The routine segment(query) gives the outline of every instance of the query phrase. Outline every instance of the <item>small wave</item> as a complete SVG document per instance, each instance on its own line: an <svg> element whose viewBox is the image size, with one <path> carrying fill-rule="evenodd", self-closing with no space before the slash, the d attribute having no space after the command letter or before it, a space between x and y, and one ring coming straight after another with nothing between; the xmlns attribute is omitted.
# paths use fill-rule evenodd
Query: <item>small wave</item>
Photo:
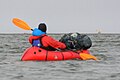
<svg viewBox="0 0 120 80"><path fill-rule="evenodd" d="M102 54L96 54L93 56L96 56L98 60L107 60L108 57L106 55Z"/></svg>

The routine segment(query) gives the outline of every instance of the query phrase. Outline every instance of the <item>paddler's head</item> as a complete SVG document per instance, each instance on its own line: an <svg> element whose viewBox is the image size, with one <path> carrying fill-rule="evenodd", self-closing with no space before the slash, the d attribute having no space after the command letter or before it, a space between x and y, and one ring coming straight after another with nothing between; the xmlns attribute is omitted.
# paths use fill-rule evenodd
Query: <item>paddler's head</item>
<svg viewBox="0 0 120 80"><path fill-rule="evenodd" d="M46 32L47 28L45 23L41 23L38 25L38 29L44 32Z"/></svg>

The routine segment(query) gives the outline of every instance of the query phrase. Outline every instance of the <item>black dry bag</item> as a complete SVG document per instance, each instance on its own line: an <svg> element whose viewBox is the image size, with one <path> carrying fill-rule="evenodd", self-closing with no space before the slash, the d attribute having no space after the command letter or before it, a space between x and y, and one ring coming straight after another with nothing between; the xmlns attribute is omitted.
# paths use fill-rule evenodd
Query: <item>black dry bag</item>
<svg viewBox="0 0 120 80"><path fill-rule="evenodd" d="M71 49L78 50L83 50L81 49L85 50L88 49L92 46L92 42L90 38L86 35L85 34L73 33L67 33L69 34L64 34L59 41L65 43L66 44L66 48L69 50L73 50Z"/></svg>

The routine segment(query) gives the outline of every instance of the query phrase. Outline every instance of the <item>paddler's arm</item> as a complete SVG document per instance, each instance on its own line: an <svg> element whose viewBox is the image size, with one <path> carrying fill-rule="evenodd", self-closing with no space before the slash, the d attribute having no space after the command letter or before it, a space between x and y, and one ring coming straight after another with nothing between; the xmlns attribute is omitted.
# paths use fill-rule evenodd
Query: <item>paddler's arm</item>
<svg viewBox="0 0 120 80"><path fill-rule="evenodd" d="M33 40L39 39L41 37L39 36L31 36L29 37L29 41L32 45Z"/></svg>
<svg viewBox="0 0 120 80"><path fill-rule="evenodd" d="M65 49L66 47L67 46L63 43L56 40L49 36L46 36L42 38L42 42L45 47L50 46L56 49L59 49L57 48L61 49Z"/></svg>

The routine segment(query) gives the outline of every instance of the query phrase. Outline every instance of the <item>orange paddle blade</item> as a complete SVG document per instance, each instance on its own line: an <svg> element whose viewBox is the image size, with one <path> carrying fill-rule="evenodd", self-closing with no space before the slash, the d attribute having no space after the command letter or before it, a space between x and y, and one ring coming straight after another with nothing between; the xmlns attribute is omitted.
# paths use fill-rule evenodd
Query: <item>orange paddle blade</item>
<svg viewBox="0 0 120 80"><path fill-rule="evenodd" d="M17 26L25 30L31 30L31 29L25 21L24 23L24 21L17 18L13 18L12 22Z"/></svg>
<svg viewBox="0 0 120 80"><path fill-rule="evenodd" d="M80 58L81 56L82 60L90 60L91 59L96 60L98 59L94 56L90 54L82 53L80 53Z"/></svg>

